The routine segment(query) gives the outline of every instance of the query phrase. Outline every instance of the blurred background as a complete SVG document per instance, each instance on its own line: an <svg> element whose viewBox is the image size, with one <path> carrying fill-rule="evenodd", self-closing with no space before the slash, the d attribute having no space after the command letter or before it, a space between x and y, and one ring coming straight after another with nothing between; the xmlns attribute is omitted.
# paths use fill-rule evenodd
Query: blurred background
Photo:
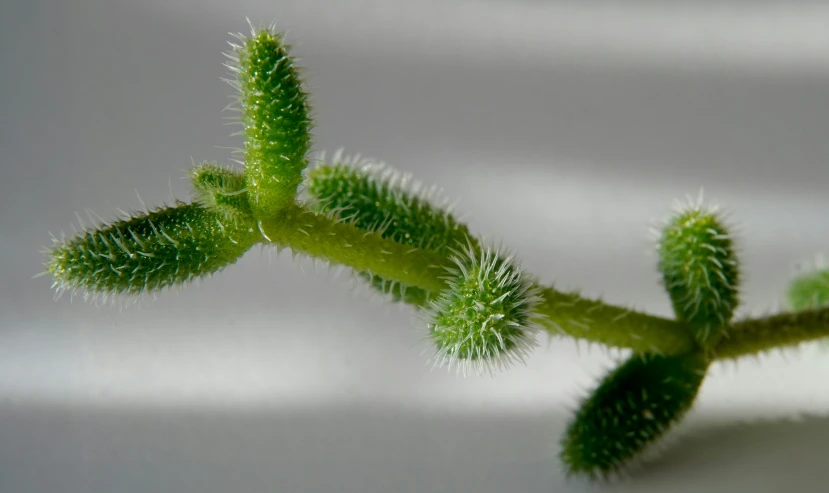
<svg viewBox="0 0 829 493"><path fill-rule="evenodd" d="M712 368L694 408L657 459L612 487L563 476L557 446L573 409L601 375L623 354L545 337L526 365L493 377L463 377L425 364L431 352L423 323L409 309L388 305L350 280L284 254L255 250L215 278L126 307L96 306L65 296L55 302L48 277L37 278L51 234L69 233L87 208L103 216L141 208L136 192L149 205L189 196L184 173L194 159L230 162L228 148L242 145L220 118L232 89L221 81L228 33L276 20L301 59L316 115L315 150L360 152L443 188L476 233L504 241L542 281L669 317L670 306L658 283L649 227L667 216L675 199L705 191L706 202L722 205L738 226L745 283L743 317L778 311L787 281L801 264L829 248L829 4L793 2L602 2L427 0L409 1L13 0L0 6L0 144L3 174L0 195L0 492L399 492L754 491L825 491L829 358L817 344Z"/></svg>

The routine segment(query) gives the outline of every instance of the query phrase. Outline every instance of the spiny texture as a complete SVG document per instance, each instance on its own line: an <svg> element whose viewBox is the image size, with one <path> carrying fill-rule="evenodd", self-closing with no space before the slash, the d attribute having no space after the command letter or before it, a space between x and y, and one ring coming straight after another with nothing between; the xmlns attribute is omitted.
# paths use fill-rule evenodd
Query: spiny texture
<svg viewBox="0 0 829 493"><path fill-rule="evenodd" d="M813 272L803 275L795 279L790 283L787 294L787 301L791 310L800 310L815 309L829 306L829 270L818 270Z"/></svg>
<svg viewBox="0 0 829 493"><path fill-rule="evenodd" d="M193 167L190 171L190 177L196 196L196 201L204 207L220 212L230 219L241 218L252 216L247 194L244 174L240 171L220 166L215 163L204 163Z"/></svg>
<svg viewBox="0 0 829 493"><path fill-rule="evenodd" d="M306 190L310 195L313 209L326 213L335 213L360 229L376 232L399 243L432 251L449 257L453 249L469 244L477 245L466 226L455 219L442 203L435 204L436 189L432 188L424 190L419 183L411 184L409 178L379 165L365 164L357 168L348 160L341 163L339 157L335 157L335 164L328 166L318 166L310 172L306 181ZM376 275L364 275L376 289L390 294L395 301L403 301L423 307L428 305L428 300L435 295L418 288L388 281Z"/></svg>
<svg viewBox="0 0 829 493"><path fill-rule="evenodd" d="M570 474L586 474L592 477L605 477L617 471L659 437L691 407L707 369L707 361L700 351L685 355L660 356L650 355L634 355L623 364L604 378L596 390L583 404L567 430L562 443L561 458Z"/></svg>
<svg viewBox="0 0 829 493"><path fill-rule="evenodd" d="M697 205L679 210L664 227L659 243L659 269L662 274L664 285L669 294L677 317L690 327L697 342L705 348L711 348L720 340L738 304L739 269L732 238L715 209L706 209Z"/></svg>
<svg viewBox="0 0 829 493"><path fill-rule="evenodd" d="M234 262L262 238L252 221L231 220L220 213L206 209L197 204L180 204L173 207L162 208L143 215L119 221L96 230L88 230L64 242L58 242L49 253L46 271L52 275L58 291L84 289L85 295L138 294L180 284L215 272Z"/></svg>
<svg viewBox="0 0 829 493"><path fill-rule="evenodd" d="M233 52L228 54L230 70L237 75L233 85L239 89L245 147L245 178L253 211L259 217L270 217L295 200L297 189L302 180L302 171L307 165L306 157L310 144L310 131L309 104L293 59L289 54L289 46L283 43L283 35L270 29L252 29L251 38L241 38L241 45L232 44Z"/></svg>
<svg viewBox="0 0 829 493"><path fill-rule="evenodd" d="M536 344L534 337L539 328L535 307L539 300L534 284L522 273L512 257L500 255L495 249L487 248L479 252L469 246L464 253L456 258L457 268L452 270L448 279L449 286L432 304L428 327L431 338L437 346L435 362L440 365L458 363L465 373L470 366L474 366L478 372L486 368L491 372L498 367L504 367L516 361L521 361Z"/></svg>
<svg viewBox="0 0 829 493"><path fill-rule="evenodd" d="M786 347L793 347L808 341L812 341L829 336L829 306L816 309L808 309L803 311L785 312L768 317L742 320L732 324L728 336L716 348L716 359L732 359Z"/></svg>

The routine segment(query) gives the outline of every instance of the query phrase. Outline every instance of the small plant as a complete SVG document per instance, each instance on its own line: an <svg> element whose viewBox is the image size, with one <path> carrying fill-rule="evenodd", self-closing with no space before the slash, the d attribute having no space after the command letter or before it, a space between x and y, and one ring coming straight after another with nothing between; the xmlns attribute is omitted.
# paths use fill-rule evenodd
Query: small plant
<svg viewBox="0 0 829 493"><path fill-rule="evenodd" d="M539 330L631 350L629 358L604 377L574 416L561 442L561 459L569 472L599 478L617 472L668 431L692 406L709 365L719 360L734 359L829 336L829 270L818 268L793 281L789 291L790 311L760 318L732 320L739 301L740 267L730 227L720 212L699 202L679 206L662 226L657 243L658 267L675 312L675 319L662 318L545 286L524 270L513 255L478 238L454 216L435 191L378 164L337 156L308 170L311 121L308 100L299 71L281 34L270 28L251 28L250 36L238 35L226 57L238 98L229 110L238 111L244 139L242 170L204 162L190 171L194 199L141 213L83 231L70 238L55 239L45 265L58 293L79 291L93 299L161 291L221 271L259 243L351 267L364 281L393 301L408 303L424 314L436 364L489 373L519 361L534 348Z"/></svg>

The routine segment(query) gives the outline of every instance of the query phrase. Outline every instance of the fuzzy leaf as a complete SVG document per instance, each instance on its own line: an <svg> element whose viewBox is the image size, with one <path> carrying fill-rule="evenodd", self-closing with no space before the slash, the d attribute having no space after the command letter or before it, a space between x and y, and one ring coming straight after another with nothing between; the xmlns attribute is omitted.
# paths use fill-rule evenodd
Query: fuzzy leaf
<svg viewBox="0 0 829 493"><path fill-rule="evenodd" d="M215 272L234 262L262 238L252 221L227 219L223 214L204 208L197 204L179 204L174 207L161 208L146 214L119 221L98 229L88 230L64 242L59 242L50 250L46 271L51 274L59 291L83 289L88 294L139 294L181 284Z"/></svg>
<svg viewBox="0 0 829 493"><path fill-rule="evenodd" d="M689 354L668 356L634 355L604 378L598 387L583 404L568 428L562 443L561 459L571 474L586 474L592 477L605 476L617 471L649 445L664 434L672 424L679 420L692 405L709 364L700 351Z"/></svg>
<svg viewBox="0 0 829 493"><path fill-rule="evenodd" d="M738 289L740 278L737 258L731 236L715 210L695 206L678 211L663 229L659 244L659 269L662 274L665 287L669 294L677 317L690 327L697 342L706 348L711 348L720 340L738 304Z"/></svg>
<svg viewBox="0 0 829 493"><path fill-rule="evenodd" d="M360 229L376 232L399 243L450 256L453 249L459 249L469 244L477 245L477 241L470 235L468 228L443 207L433 204L434 190L423 193L418 185L410 186L407 179L393 171L369 165L357 168L347 164L336 164L329 166L319 166L309 173L306 183L307 190L312 199L312 207L321 212L338 211L339 215ZM369 281L374 288L391 295L395 301L402 301L423 307L436 295L417 288L389 282L379 276L362 273L363 277Z"/></svg>
<svg viewBox="0 0 829 493"><path fill-rule="evenodd" d="M234 45L234 53L230 55L232 63L238 61L238 65L229 65L236 74L242 113L243 134L245 139L245 177L252 209L258 217L270 217L295 200L298 185L302 182L302 172L307 164L306 156L311 142L310 132L311 124L308 101L293 58L289 54L289 46L284 43L283 35L270 29L254 30L251 38L244 38L242 45Z"/></svg>

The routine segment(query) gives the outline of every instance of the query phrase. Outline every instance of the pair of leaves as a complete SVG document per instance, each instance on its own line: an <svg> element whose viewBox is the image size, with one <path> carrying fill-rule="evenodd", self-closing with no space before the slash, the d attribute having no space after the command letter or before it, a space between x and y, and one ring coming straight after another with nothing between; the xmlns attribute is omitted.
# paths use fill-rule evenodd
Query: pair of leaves
<svg viewBox="0 0 829 493"><path fill-rule="evenodd" d="M698 343L698 349L687 354L673 355L635 354L605 377L594 392L583 403L562 440L562 459L572 473L585 473L592 476L606 476L623 468L669 430L692 406L711 360L710 351L725 334L738 302L739 270L732 238L716 210L703 208L698 204L677 211L663 227L659 243L659 269L677 317L687 328Z"/></svg>
<svg viewBox="0 0 829 493"><path fill-rule="evenodd" d="M276 214L295 200L310 143L310 122L307 96L282 36L273 29L251 29L251 37L238 36L240 44L231 43L232 51L225 54L230 61L227 66L236 77L228 83L239 90L236 110L241 111L240 121L245 139L244 172L209 164L195 167L190 173L197 199L192 203L177 202L172 206L149 211L83 232L70 239L57 241L49 253L47 268L59 290L85 290L85 295L136 294L160 290L212 274L233 263L255 244L264 240L257 227L258 219Z"/></svg>

